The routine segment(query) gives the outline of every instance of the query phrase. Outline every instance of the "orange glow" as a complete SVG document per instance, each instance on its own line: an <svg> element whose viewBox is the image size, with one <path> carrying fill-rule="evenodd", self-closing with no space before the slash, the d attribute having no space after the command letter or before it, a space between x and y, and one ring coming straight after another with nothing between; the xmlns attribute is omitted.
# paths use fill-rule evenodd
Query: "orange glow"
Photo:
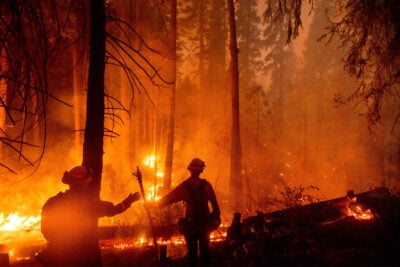
<svg viewBox="0 0 400 267"><path fill-rule="evenodd" d="M137 238L128 238L108 240L100 240L100 244L103 249L112 247L118 249L127 249L137 247L142 247L153 246L154 244L153 238L149 237L139 237ZM168 239L160 238L157 239L157 245L171 245L178 246L185 245L185 238L181 235L175 235ZM210 242L223 242L226 236L226 231L222 232L217 231L210 233Z"/></svg>
<svg viewBox="0 0 400 267"><path fill-rule="evenodd" d="M215 231L210 234L210 241L213 242L222 242L226 239L227 233L227 231L221 231L223 232L217 231Z"/></svg>
<svg viewBox="0 0 400 267"><path fill-rule="evenodd" d="M10 231L25 230L40 229L40 225L41 217L40 215L34 216L23 216L18 214L20 213L16 212L6 216L2 213L0 213L0 231Z"/></svg>
<svg viewBox="0 0 400 267"><path fill-rule="evenodd" d="M374 218L374 216L370 209L363 209L361 205L353 203L348 207L347 211L347 215L349 216L353 216L355 219L360 220L369 220Z"/></svg>
<svg viewBox="0 0 400 267"><path fill-rule="evenodd" d="M155 185L157 186L152 186L148 188L147 187L146 194L146 200L157 201L162 198L158 195L159 189L163 186L161 185Z"/></svg>
<svg viewBox="0 0 400 267"><path fill-rule="evenodd" d="M155 176L160 178L164 177L164 173L158 170L156 170L157 168L157 155L152 154L144 158L143 163L145 166L156 171Z"/></svg>
<svg viewBox="0 0 400 267"><path fill-rule="evenodd" d="M144 164L145 165L149 167L150 168L155 168L156 155L155 157L155 155L151 155L147 157L146 157L143 162Z"/></svg>
<svg viewBox="0 0 400 267"><path fill-rule="evenodd" d="M164 173L163 172L158 170L157 165L157 156L153 154L152 155L145 157L143 161L144 165L148 167L149 168L154 170L154 179L155 177L154 185L151 187L147 188L146 192L146 200L151 200L155 201L161 199L158 195L159 190L162 185L156 184L161 181L162 184L162 178L164 177ZM157 178L161 178L159 182Z"/></svg>
<svg viewBox="0 0 400 267"><path fill-rule="evenodd" d="M0 231L16 231L35 230L39 230L40 228L41 216L39 211L37 215L22 215L18 213L20 212L16 212L7 215L3 213L0 213ZM146 196L146 200L157 201L161 198L158 193L162 185L158 185L154 186L151 186L146 189L147 194Z"/></svg>

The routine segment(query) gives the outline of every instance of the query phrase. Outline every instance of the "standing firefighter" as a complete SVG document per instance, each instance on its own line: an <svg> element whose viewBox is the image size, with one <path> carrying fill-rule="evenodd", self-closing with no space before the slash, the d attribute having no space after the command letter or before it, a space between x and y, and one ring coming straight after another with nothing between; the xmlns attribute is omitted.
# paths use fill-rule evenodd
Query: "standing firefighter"
<svg viewBox="0 0 400 267"><path fill-rule="evenodd" d="M98 218L106 216L113 216L123 212L130 207L133 202L138 201L141 195L137 192L130 194L120 203L116 205L110 202L100 200L98 197L90 196L86 191L88 184L92 178L90 171L83 166L77 166L65 172L62 178L62 182L69 185L69 190L59 193L48 200L44 205L42 209L41 231L48 242L47 249L42 252L37 256L44 266L102 266L101 254L98 242Z"/></svg>
<svg viewBox="0 0 400 267"><path fill-rule="evenodd" d="M200 264L208 266L211 262L211 258L209 246L210 236L211 231L216 230L221 223L220 216L220 211L214 190L211 184L205 179L198 177L203 171L205 167L205 163L200 158L194 158L190 163L187 168L192 175L184 181L169 193L162 198L159 203L159 207L163 207L179 201L184 201L186 208L185 217L179 220L180 231L184 235L188 251L188 257L190 264L195 265L197 262L197 252L199 247L200 253ZM212 212L210 212L208 203L211 202Z"/></svg>

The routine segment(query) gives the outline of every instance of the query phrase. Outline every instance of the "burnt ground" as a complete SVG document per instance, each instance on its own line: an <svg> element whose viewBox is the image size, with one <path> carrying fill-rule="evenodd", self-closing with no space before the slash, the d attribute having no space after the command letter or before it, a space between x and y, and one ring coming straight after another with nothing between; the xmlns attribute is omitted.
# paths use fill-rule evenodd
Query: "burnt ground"
<svg viewBox="0 0 400 267"><path fill-rule="evenodd" d="M290 234L272 238L266 235L254 236L240 243L212 242L213 266L313 266L400 266L400 237L397 229L398 225L387 224L378 220L366 220L362 221L351 218L346 218L330 224L300 231L296 234ZM104 266L185 266L186 262L183 257L174 259L168 258L163 261L155 261L153 248L133 248L125 250L109 250L104 255Z"/></svg>
<svg viewBox="0 0 400 267"><path fill-rule="evenodd" d="M358 195L360 201L373 211L374 218L361 220L351 216L340 216L338 210L343 199L333 200L291 210L285 210L269 214L259 214L251 218L247 218L241 223L239 232L230 231L227 238L219 242L213 242L211 246L213 257L212 266L219 266L383 266L400 266L400 199L398 195L394 196L380 189ZM114 245L119 242L123 244L128 239L102 239L104 266L186 266L184 257L185 249L184 244L179 245L167 244L167 258L160 260L156 260L153 246L130 246L123 248ZM15 267L30 266L40 266L34 259L26 259L10 265ZM113 233L109 228L104 235L111 237ZM176 230L166 229L171 233Z"/></svg>

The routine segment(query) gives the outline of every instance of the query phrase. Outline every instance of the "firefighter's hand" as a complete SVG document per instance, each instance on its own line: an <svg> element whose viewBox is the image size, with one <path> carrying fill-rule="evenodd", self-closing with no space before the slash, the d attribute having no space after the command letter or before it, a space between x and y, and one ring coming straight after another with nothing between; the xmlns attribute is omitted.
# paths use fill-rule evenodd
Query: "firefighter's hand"
<svg viewBox="0 0 400 267"><path fill-rule="evenodd" d="M129 207L130 207L132 203L138 201L140 198L141 197L139 192L134 192L136 193L131 193L124 199L122 203L126 206Z"/></svg>

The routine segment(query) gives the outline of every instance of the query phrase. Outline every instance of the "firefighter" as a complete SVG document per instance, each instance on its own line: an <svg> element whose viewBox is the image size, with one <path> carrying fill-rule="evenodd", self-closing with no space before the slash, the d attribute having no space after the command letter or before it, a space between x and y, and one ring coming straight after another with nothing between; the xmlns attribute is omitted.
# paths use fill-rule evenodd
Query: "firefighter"
<svg viewBox="0 0 400 267"><path fill-rule="evenodd" d="M184 201L186 208L185 217L180 219L178 223L181 234L184 235L187 247L189 264L193 265L197 265L197 253L199 247L200 253L200 264L205 265L211 264L211 256L209 246L211 231L216 230L221 223L220 214L220 210L214 190L212 186L206 179L200 178L200 175L203 171L205 167L205 162L198 158L194 158L187 167L191 175L184 181L166 195L158 202L158 206L161 208L180 201ZM208 203L210 203L212 208L212 213L209 209Z"/></svg>
<svg viewBox="0 0 400 267"><path fill-rule="evenodd" d="M62 178L62 182L68 185L69 189L64 192L60 192L56 195L47 200L42 209L41 230L46 240L48 241L46 249L37 255L37 259L45 266L102 266L101 254L98 242L98 218L106 216L113 216L121 213L130 207L132 203L140 199L139 192L131 193L120 203L116 205L110 202L100 200L99 197L92 196L87 193L87 187L92 178L91 172L86 168L82 166L77 166L65 172Z"/></svg>

